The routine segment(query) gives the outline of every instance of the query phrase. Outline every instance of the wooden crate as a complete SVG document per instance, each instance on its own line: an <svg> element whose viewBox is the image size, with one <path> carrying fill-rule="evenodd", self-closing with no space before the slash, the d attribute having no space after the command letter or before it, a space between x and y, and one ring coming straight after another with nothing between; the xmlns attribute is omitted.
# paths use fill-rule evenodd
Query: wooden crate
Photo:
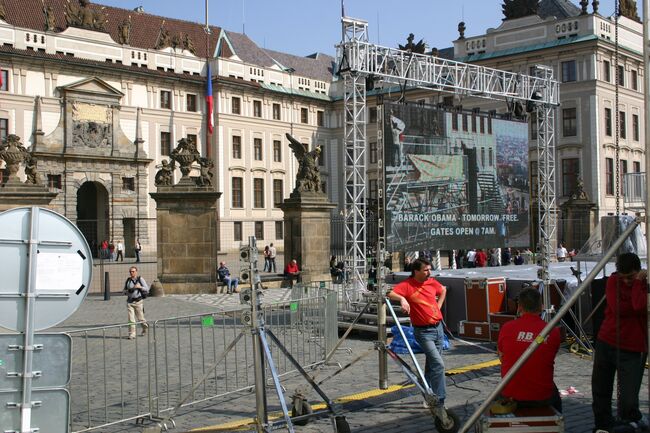
<svg viewBox="0 0 650 433"><path fill-rule="evenodd" d="M502 326L506 323L515 319L516 315L512 314L502 313L492 313L489 315L490 331L490 341L496 343Z"/></svg>
<svg viewBox="0 0 650 433"><path fill-rule="evenodd" d="M490 326L488 322L477 322L462 320L459 324L459 335L463 338L480 340L485 341L490 341Z"/></svg>
<svg viewBox="0 0 650 433"><path fill-rule="evenodd" d="M481 418L477 429L479 433L525 433L529 432L542 433L564 433L564 423L563 416L551 407L540 407L538 408L518 408L513 414L505 415L493 415L489 412Z"/></svg>
<svg viewBox="0 0 650 433"><path fill-rule="evenodd" d="M506 279L502 277L494 278L469 278L465 279L466 310L466 320L474 322L489 322L489 313L497 313L505 310L506 291Z"/></svg>

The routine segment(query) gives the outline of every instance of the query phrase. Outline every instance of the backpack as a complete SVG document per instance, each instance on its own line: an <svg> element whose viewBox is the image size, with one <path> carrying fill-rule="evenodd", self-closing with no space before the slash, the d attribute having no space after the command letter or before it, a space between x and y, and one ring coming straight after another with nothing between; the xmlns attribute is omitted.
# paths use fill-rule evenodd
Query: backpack
<svg viewBox="0 0 650 433"><path fill-rule="evenodd" d="M148 292L146 292L142 290L140 290L141 296L142 299L146 299L148 296ZM125 282L124 289L125 293L128 289L128 283L131 279L132 278L127 278ZM135 282L135 284L141 284L141 278L142 277L138 276Z"/></svg>

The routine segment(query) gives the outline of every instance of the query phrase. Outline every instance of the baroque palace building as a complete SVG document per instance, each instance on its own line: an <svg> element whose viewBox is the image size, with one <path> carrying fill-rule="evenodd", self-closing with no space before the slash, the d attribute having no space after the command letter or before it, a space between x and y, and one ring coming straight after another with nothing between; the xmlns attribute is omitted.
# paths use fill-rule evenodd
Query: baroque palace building
<svg viewBox="0 0 650 433"><path fill-rule="evenodd" d="M0 0L0 139L15 133L38 160L38 171L50 190L58 193L51 207L77 223L93 245L104 239L124 239L128 255L139 237L147 254L155 251L155 204L148 194L155 191L154 176L180 138L193 139L202 155L214 159L215 188L223 194L218 202L219 252L235 251L252 234L262 243L283 247L283 214L277 205L293 191L297 163L288 145L287 132L310 147L323 146L323 156L319 161L324 187L339 212L343 207L343 161L342 90L333 57L321 53L303 57L261 48L245 35L212 26L207 33L202 25L148 14L140 8L129 10L92 4L85 0ZM459 25L459 37L450 49L434 50L437 56L529 74L537 64L550 65L561 84L561 106L557 111L556 189L558 200L558 238L579 249L602 215L615 211L616 116L618 112L620 173L644 172L642 27L629 0L624 0L619 25L618 64L614 46L615 19L598 14L598 2L580 1L580 7L568 0L543 0L531 11L525 1L510 2L501 25L476 36L465 36L465 22ZM413 88L401 96L398 88L368 91L367 201L371 210L378 197L377 94L390 101L404 96L407 101L437 105L465 116L497 116L513 110L505 105ZM205 95L208 61L214 93L214 134L208 134ZM578 221L564 212L577 196L589 212ZM530 128L530 169L533 194L536 186L535 132ZM619 90L618 111L615 106L616 79ZM579 178L584 182L584 194L579 193Z"/></svg>
<svg viewBox="0 0 650 433"><path fill-rule="evenodd" d="M202 155L215 160L216 190L223 192L218 204L220 252L235 249L253 233L262 244L273 242L281 249L283 239L282 212L277 206L293 189L297 164L288 145L287 132L308 146L324 145L324 156L320 162L326 189L335 202L337 182L330 172L338 157L336 139L342 135L332 113L330 91L333 80L333 57L320 54L302 57L262 49L246 36L211 26L208 33L202 25L148 14L140 8L128 10L92 4L85 0L0 0L0 141L15 133L38 161L38 172L50 190L58 194L51 207L78 224L93 247L102 241L124 239L127 255L132 255L134 242L140 238L146 254L155 251L155 203L148 195L155 190L154 175L180 138L193 139ZM207 134L205 93L208 61L211 65L215 104L214 134Z"/></svg>
<svg viewBox="0 0 650 433"><path fill-rule="evenodd" d="M472 36L465 36L465 23L459 23L460 37L454 41L454 56L456 60L534 76L535 65L546 65L553 68L555 78L561 83L560 90L561 105L556 111L556 163L555 172L558 220L558 241L565 241L570 248L581 248L602 216L616 212L616 139L618 130L619 166L622 186L624 174L645 172L643 68L643 48L642 25L637 15L635 1L621 0L618 24L618 56L615 47L616 22L614 16L606 17L599 13L599 1L579 1L580 7L568 0L542 0L536 10L527 10L524 1L513 1L509 10L504 10L505 18L499 26ZM534 193L536 182L536 129L532 117L530 131L530 175ZM578 198L588 209L590 214L578 219L569 211ZM459 103L486 107L486 102L461 100ZM620 212L625 211L625 201L621 196ZM579 187L579 178L584 182L583 194ZM618 81L618 107L616 103L616 85ZM633 175L627 175L628 180L635 180ZM618 129L616 123L617 110L619 118Z"/></svg>

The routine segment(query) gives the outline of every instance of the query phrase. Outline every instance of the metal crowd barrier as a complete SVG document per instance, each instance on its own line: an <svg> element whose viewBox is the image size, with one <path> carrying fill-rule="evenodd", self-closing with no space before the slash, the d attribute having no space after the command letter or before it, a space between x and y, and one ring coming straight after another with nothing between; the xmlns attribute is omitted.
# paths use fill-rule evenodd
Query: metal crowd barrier
<svg viewBox="0 0 650 433"><path fill-rule="evenodd" d="M178 403L246 325L242 321L242 312L249 308L244 306L232 310L164 319L150 322L147 336L140 336L140 325L136 340L128 340L128 325L117 325L67 332L73 338L72 377L69 387L71 396L71 431L75 433L89 431L116 424L139 419L159 419ZM321 364L337 342L336 293L325 285L316 283L309 285L295 285L291 300L275 304L263 305L265 323L305 369ZM186 406L206 401L251 388L254 384L252 338L242 338L215 370L208 380L194 392ZM278 372L282 377L295 371L275 345L271 343L271 352Z"/></svg>

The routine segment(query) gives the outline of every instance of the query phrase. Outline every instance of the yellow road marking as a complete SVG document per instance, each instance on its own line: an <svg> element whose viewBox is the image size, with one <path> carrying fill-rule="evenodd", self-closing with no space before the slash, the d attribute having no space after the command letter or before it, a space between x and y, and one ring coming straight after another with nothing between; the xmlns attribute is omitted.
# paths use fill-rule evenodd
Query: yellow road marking
<svg viewBox="0 0 650 433"><path fill-rule="evenodd" d="M375 389L338 398L334 402L340 404L372 398L406 389L412 388L416 385L410 384L406 385L393 385L384 390L380 389ZM247 418L239 420L208 427L202 427L191 430L193 432L206 432L227 431L227 429L241 428L251 425L256 421L252 418ZM500 361L497 359L452 369L446 371L446 375L455 375L490 367L500 365ZM269 420L275 420L283 418L282 412L269 413ZM315 411L321 410L327 407L324 403L313 404L311 408Z"/></svg>

